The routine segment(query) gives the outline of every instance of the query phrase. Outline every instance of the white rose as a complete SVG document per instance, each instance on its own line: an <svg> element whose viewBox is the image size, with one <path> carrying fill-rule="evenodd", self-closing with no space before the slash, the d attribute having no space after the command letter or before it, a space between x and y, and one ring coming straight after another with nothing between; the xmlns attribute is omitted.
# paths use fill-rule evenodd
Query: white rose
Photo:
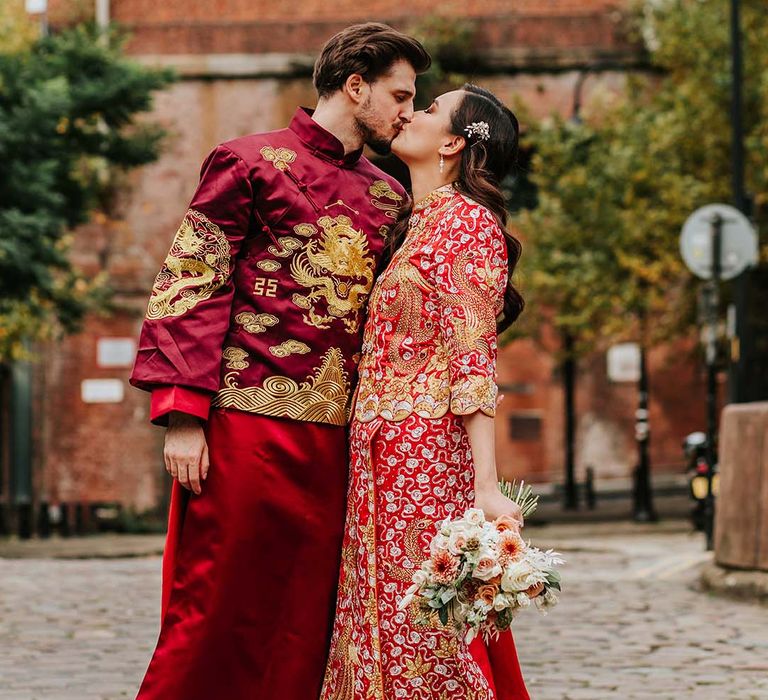
<svg viewBox="0 0 768 700"><path fill-rule="evenodd" d="M502 575L501 586L502 590L509 593L516 593L527 590L535 581L531 580L533 572L528 563L523 560L521 561L514 561L506 567Z"/></svg>
<svg viewBox="0 0 768 700"><path fill-rule="evenodd" d="M462 517L473 525L480 527L486 522L484 513L481 509L473 508L469 508Z"/></svg>

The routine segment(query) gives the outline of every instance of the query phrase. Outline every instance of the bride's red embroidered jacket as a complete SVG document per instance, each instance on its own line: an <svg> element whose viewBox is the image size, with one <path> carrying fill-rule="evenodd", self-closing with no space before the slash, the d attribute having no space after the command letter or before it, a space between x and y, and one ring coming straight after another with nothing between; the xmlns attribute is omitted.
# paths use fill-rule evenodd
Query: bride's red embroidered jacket
<svg viewBox="0 0 768 700"><path fill-rule="evenodd" d="M508 260L504 232L489 210L447 185L434 191L415 206L405 240L376 284L370 300L360 365L355 415L360 422L369 422L378 417L391 421L403 420L413 413L426 418L438 418L449 412L459 416L481 411L491 416L495 414L497 391L495 376L497 349L496 319L503 307L503 296L508 277Z"/></svg>
<svg viewBox="0 0 768 700"><path fill-rule="evenodd" d="M152 391L151 420L162 423L173 409L206 418L211 404L259 414L338 425L346 425L359 355L365 307L388 232L406 195L399 184L362 157L362 150L346 154L341 142L311 119L310 111L299 109L287 129L244 137L219 145L203 163L199 185L154 284L142 329L131 384Z"/></svg>

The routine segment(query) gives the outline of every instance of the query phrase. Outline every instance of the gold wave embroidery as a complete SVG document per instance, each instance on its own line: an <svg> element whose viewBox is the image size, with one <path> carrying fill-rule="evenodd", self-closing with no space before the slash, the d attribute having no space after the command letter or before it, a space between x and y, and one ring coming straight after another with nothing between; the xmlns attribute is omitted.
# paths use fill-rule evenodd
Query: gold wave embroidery
<svg viewBox="0 0 768 700"><path fill-rule="evenodd" d="M388 218L396 218L403 201L403 197L395 192L387 182L383 180L376 180L369 188L369 193L375 198L370 201L375 207L383 211ZM383 202L382 199L387 199L392 200L389 202Z"/></svg>
<svg viewBox="0 0 768 700"><path fill-rule="evenodd" d="M282 266L279 262L271 260L262 260L256 263L258 268L267 272L275 272L281 269Z"/></svg>
<svg viewBox="0 0 768 700"><path fill-rule="evenodd" d="M258 315L251 312L241 312L236 315L234 320L244 328L248 333L257 334L265 332L267 328L276 325L279 320L276 316L264 313Z"/></svg>
<svg viewBox="0 0 768 700"><path fill-rule="evenodd" d="M374 259L369 253L367 240L364 233L353 228L351 219L343 214L336 217L323 216L317 222L324 232L320 237L309 241L302 252L293 259L290 270L294 280L311 291L305 294L294 294L292 299L295 304L308 312L303 315L304 322L319 329L329 329L334 320L341 319L347 332L352 333L358 332L360 320L359 313L372 287L374 272ZM324 301L326 308L324 313L317 308Z"/></svg>
<svg viewBox="0 0 768 700"><path fill-rule="evenodd" d="M296 340L290 339L276 346L272 346L269 348L269 352L276 357L286 357L293 354L307 354L312 350L309 346L302 342Z"/></svg>
<svg viewBox="0 0 768 700"><path fill-rule="evenodd" d="M273 376L266 378L261 387L238 388L237 383L237 372L227 373L224 379L224 387L214 396L213 405L273 416L342 426L347 424L347 406L350 389L348 377L344 369L344 358L339 348L331 348L323 357L320 365L313 374L300 384L285 376Z"/></svg>
<svg viewBox="0 0 768 700"><path fill-rule="evenodd" d="M276 169L282 172L290 170L290 164L296 161L297 153L289 149L283 147L275 148L271 146L265 146L259 151L266 161L271 162Z"/></svg>
<svg viewBox="0 0 768 700"><path fill-rule="evenodd" d="M169 252L154 283L145 318L152 320L180 316L208 298L228 280L231 268L231 256L229 242L220 228L200 212L190 209L186 214L175 236Z"/></svg>
<svg viewBox="0 0 768 700"><path fill-rule="evenodd" d="M248 353L244 350L240 348L230 346L224 349L222 356L226 361L226 367L230 369L239 370L245 369L249 366L249 362L247 361Z"/></svg>

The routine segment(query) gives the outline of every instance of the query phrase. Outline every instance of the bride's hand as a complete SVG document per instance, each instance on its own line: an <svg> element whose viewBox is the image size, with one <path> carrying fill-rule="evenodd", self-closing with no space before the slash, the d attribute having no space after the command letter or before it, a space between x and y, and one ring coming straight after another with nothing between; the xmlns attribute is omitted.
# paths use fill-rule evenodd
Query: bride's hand
<svg viewBox="0 0 768 700"><path fill-rule="evenodd" d="M502 494L495 484L493 486L482 490L476 490L475 499L475 507L483 510L487 520L492 521L503 515L509 515L518 523L520 529L524 523L522 512L518 504Z"/></svg>

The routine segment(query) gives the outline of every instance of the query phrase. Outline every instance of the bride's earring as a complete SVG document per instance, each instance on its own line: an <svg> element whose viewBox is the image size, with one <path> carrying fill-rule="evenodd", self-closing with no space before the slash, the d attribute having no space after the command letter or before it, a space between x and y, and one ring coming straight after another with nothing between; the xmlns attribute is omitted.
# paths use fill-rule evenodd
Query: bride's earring
<svg viewBox="0 0 768 700"><path fill-rule="evenodd" d="M441 153L440 157L439 166L439 171L442 175L443 174L444 170L444 157Z"/></svg>

